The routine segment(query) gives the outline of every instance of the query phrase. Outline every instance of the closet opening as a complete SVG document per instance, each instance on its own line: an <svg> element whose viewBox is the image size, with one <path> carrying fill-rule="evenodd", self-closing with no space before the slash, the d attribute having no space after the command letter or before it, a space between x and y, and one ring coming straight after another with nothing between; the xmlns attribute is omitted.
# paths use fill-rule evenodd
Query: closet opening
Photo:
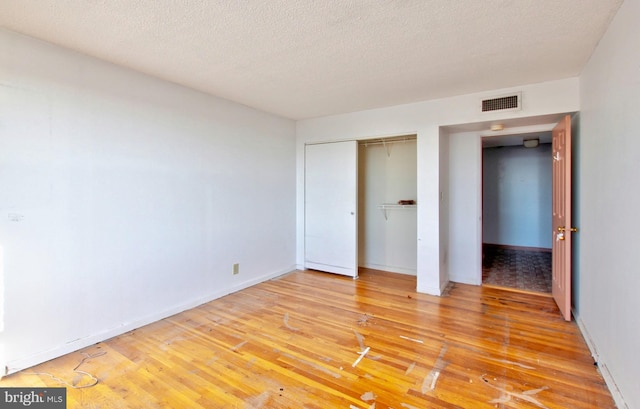
<svg viewBox="0 0 640 409"><path fill-rule="evenodd" d="M417 276L417 135L403 135L400 136L358 141L358 267L363 268Z"/></svg>

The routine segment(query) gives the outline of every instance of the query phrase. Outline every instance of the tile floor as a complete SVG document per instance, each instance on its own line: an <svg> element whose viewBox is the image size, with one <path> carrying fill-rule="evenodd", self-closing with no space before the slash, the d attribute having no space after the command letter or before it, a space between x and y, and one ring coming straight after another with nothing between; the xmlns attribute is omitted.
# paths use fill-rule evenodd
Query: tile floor
<svg viewBox="0 0 640 409"><path fill-rule="evenodd" d="M484 246L483 269L483 284L513 288L520 290L547 293L551 293L551 283L552 279L551 270L551 252L516 250Z"/></svg>

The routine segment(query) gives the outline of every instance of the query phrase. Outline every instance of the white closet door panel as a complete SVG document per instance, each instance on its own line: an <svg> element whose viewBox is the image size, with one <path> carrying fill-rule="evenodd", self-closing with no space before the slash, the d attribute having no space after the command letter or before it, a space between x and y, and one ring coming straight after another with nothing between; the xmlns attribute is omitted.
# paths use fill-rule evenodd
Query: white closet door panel
<svg viewBox="0 0 640 409"><path fill-rule="evenodd" d="M357 141L341 142L311 145L305 146L305 267L313 269L357 277Z"/></svg>

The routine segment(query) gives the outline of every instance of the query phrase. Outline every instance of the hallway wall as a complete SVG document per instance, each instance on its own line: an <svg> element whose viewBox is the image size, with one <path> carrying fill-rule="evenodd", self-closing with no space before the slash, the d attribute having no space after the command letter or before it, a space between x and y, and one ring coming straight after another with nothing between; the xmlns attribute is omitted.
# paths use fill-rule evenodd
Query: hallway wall
<svg viewBox="0 0 640 409"><path fill-rule="evenodd" d="M622 5L580 77L580 138L578 151L580 180L579 201L580 205L579 260L579 286L575 303L575 311L586 338L592 347L599 369L603 372L614 395L621 406L622 396L629 408L640 408L640 355L637 351L640 344L640 299L638 292L640 281L638 262L638 232L640 228L640 191L638 187L640 140L640 123L638 115L640 104L640 51L637 40L640 36L640 0L627 0Z"/></svg>
<svg viewBox="0 0 640 409"><path fill-rule="evenodd" d="M552 161L551 144L541 144L536 148L526 148L522 146L508 146L483 149L483 243L551 249L552 229Z"/></svg>

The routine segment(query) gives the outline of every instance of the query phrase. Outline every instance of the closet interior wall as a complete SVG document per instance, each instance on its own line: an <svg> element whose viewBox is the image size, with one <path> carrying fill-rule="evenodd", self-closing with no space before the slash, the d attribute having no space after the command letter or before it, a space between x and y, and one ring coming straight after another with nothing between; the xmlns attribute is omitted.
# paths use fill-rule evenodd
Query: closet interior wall
<svg viewBox="0 0 640 409"><path fill-rule="evenodd" d="M417 215L416 206L387 206L397 205L400 200L417 200L417 153L415 136L364 141L359 143L358 162L358 196L359 218L358 222L359 252L358 256L359 266L368 268L412 275L417 275Z"/></svg>

